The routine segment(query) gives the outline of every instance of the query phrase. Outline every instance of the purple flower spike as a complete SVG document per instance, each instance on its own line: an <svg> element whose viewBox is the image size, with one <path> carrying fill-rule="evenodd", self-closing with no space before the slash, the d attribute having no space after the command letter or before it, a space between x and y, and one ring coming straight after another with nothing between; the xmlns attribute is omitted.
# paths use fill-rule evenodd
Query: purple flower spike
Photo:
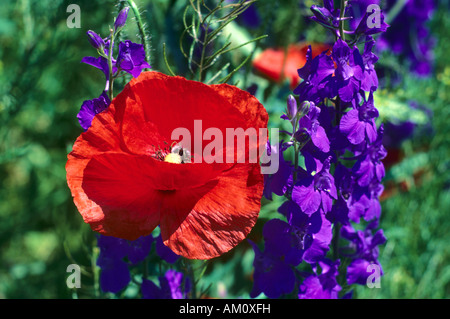
<svg viewBox="0 0 450 319"><path fill-rule="evenodd" d="M118 16L115 21L114 25L114 29L116 32L122 28L125 24L128 16L129 7L125 7L125 8L121 10Z"/></svg>
<svg viewBox="0 0 450 319"><path fill-rule="evenodd" d="M380 112L375 108L373 94L378 88L378 78L374 67L378 57L372 52L376 41L369 35L384 31L388 27L381 12L365 12L369 4L378 4L378 0L342 1L344 13L339 9L335 0L323 0L323 6L311 6L312 19L331 31L336 39L331 52L327 50L313 57L311 45L306 52L306 62L303 67L297 70L301 81L293 92L297 97L289 96L286 111L281 118L289 121L294 130L282 132L290 136L288 143L281 142L277 155L280 165L277 173L264 177L265 182L264 195L271 200L273 193L288 198L279 206L278 211L285 219L272 219L265 223L263 230L264 250L260 251L252 242L255 253L254 266L254 284L251 298L263 293L270 298L277 298L285 294L298 294L299 299L351 298L351 290L345 294L336 279L347 275L347 285L365 284L373 272L367 271L372 265L379 266L377 247L387 241L381 229L377 231L381 212L380 197L384 189L381 181L385 174L383 159L386 155L386 150L383 146L383 124L377 129L376 121ZM343 31L351 37L344 40L340 23L349 20L350 29ZM294 162L284 160L284 152L289 148L294 150ZM308 263L313 271L312 275L304 268L298 268L301 263ZM350 243L347 247L342 247L343 239L348 239ZM356 224L365 231L357 231L352 227ZM345 263L340 265L340 257L345 257ZM332 231L340 228L340 235ZM365 44L363 51L360 45L364 40ZM332 256L333 260L328 260L326 256Z"/></svg>

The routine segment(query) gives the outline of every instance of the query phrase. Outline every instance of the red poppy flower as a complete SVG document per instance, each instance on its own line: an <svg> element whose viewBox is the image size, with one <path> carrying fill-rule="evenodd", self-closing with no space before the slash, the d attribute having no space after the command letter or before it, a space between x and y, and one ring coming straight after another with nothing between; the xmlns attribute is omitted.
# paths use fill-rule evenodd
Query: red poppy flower
<svg viewBox="0 0 450 319"><path fill-rule="evenodd" d="M287 56L285 54L285 50L281 48L273 49L271 48L267 49L257 56L253 61L253 67L271 80L278 82L286 78L289 79L291 88L296 87L299 83L300 79L298 75L297 70L305 65L308 46L311 45L313 57L314 57L323 52L332 48L326 44L316 43L309 44L305 43L300 43L298 44L293 44L288 47ZM283 62L284 64L284 73L283 70Z"/></svg>
<svg viewBox="0 0 450 319"><path fill-rule="evenodd" d="M191 259L207 259L218 256L231 249L246 237L254 225L258 216L263 189L263 180L259 163L197 163L193 161L181 164L169 159L170 146L180 141L171 139L173 129L183 127L194 133L194 120L202 120L202 131L214 127L225 133L226 128L258 129L267 127L268 116L266 111L256 98L248 93L230 85L208 85L178 77L171 77L155 72L144 72L137 79L133 79L112 102L108 109L95 116L89 129L78 137L68 158L66 166L68 184L76 205L84 220L93 230L106 235L132 240L150 234L159 224L164 243L176 253Z"/></svg>

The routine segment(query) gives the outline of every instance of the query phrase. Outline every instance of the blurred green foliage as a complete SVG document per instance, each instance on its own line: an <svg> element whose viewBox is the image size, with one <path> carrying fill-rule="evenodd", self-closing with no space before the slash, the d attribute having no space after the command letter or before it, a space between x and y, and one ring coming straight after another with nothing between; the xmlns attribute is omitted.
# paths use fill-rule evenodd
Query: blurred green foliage
<svg viewBox="0 0 450 319"><path fill-rule="evenodd" d="M96 296L98 270L95 266L95 236L76 210L65 180L65 163L74 141L81 132L76 116L83 100L97 98L104 86L104 77L98 70L80 63L82 57L96 54L86 39L86 30L93 30L105 36L117 12L116 1L19 0L2 3L0 11L0 298L88 298ZM449 146L448 129L450 93L450 44L448 40L450 25L447 8L443 1L429 25L437 39L435 71L430 78L418 79L411 74L404 73L401 84L379 93L378 103L404 105L405 101L414 100L432 110L432 133L420 134L420 130L402 145L403 160L390 168L386 178L387 197L382 203L383 208L381 222L388 241L380 250L380 259L385 274L381 282L381 289L356 288L355 296L363 298L450 298L450 221L448 210L450 205ZM185 2L174 0L145 0L135 2L142 8L151 45L150 60L153 69L169 73L162 52L165 43L167 62L177 75L188 75L187 62L180 50L179 43L183 27L182 16ZM253 38L267 33L267 38L258 42L259 48L285 46L298 40L320 41L325 42L329 39L326 30L304 22L309 12L292 10L299 5L295 0L273 1L260 0L256 4L260 10L263 23L257 29L240 30ZM253 254L249 244L245 241L235 249L207 263L200 289L212 297L247 297L252 287L251 277ZM271 115L270 126L277 126L289 89L288 85L271 83L255 74L248 62L230 81L244 89L253 83L258 83L258 96ZM281 199L277 198L272 202L264 201L259 221L248 238L259 241L264 221L277 216L276 210ZM70 290L66 287L67 265L77 262L82 268L82 289ZM69 29L66 24L68 5L74 2L81 7L81 28ZM230 62L229 72L243 61L244 56L227 54L220 57L216 64L222 66ZM121 36L139 41L137 30L131 19ZM156 279L162 264L150 259L149 278ZM131 284L122 297L136 297L138 287ZM400 113L387 108L384 120ZM397 58L387 53L379 61ZM305 1L305 8L309 7L314 1ZM420 122L419 127L431 124ZM202 262L195 267L205 267Z"/></svg>

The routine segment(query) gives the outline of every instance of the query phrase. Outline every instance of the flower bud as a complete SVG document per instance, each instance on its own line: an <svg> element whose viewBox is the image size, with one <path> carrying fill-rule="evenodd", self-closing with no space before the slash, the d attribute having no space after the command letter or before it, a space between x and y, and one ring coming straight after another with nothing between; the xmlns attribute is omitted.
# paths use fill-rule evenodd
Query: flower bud
<svg viewBox="0 0 450 319"><path fill-rule="evenodd" d="M115 32L119 31L125 24L127 19L129 8L130 7L125 7L125 8L121 10L118 16L115 21L114 26L114 28Z"/></svg>
<svg viewBox="0 0 450 319"><path fill-rule="evenodd" d="M93 47L98 50L101 50L105 45L104 41L103 40L98 34L93 31L89 30L88 32L87 30L88 40Z"/></svg>
<svg viewBox="0 0 450 319"><path fill-rule="evenodd" d="M311 103L309 101L305 101L301 103L299 113L300 111L300 116L302 117L306 115L306 113L307 115L310 109L311 105Z"/></svg>
<svg viewBox="0 0 450 319"><path fill-rule="evenodd" d="M287 101L287 115L290 120L292 120L297 114L298 109L297 108L297 104L296 100L293 95L289 95Z"/></svg>

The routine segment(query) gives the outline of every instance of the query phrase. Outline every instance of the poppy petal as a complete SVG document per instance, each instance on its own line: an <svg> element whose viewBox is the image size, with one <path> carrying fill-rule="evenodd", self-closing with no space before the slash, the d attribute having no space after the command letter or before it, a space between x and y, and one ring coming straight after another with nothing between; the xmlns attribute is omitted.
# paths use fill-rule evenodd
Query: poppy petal
<svg viewBox="0 0 450 319"><path fill-rule="evenodd" d="M177 254L193 259L207 259L216 257L228 251L244 239L251 230L256 222L260 209L263 186L263 177L260 172L259 164L236 164L233 168L225 172L220 176L215 184L205 185L205 188L211 187L205 195L197 201L190 212L184 211L185 205L181 203L192 201L193 190L183 190L174 194L174 198L167 197L161 215L161 233L165 244Z"/></svg>

